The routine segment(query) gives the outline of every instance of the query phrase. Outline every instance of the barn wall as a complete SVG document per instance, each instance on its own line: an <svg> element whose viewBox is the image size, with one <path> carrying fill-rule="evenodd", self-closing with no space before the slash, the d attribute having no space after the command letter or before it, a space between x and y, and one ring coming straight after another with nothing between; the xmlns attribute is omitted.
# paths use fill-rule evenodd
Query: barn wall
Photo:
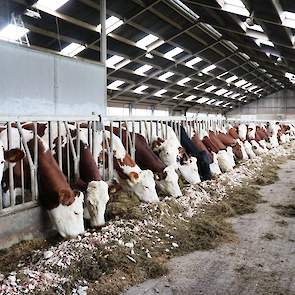
<svg viewBox="0 0 295 295"><path fill-rule="evenodd" d="M251 120L251 119L280 120L295 120L295 91L287 89L285 89L254 102L239 108L235 109L227 114L229 118L234 117L232 118Z"/></svg>
<svg viewBox="0 0 295 295"><path fill-rule="evenodd" d="M45 52L34 50L5 42L0 42L0 63L1 67L0 74L0 101L1 105L0 112L0 116L9 116L22 115L26 116L59 115L75 115L86 116L90 115L94 112L100 114L106 114L106 99L104 89L105 88L103 76L105 75L104 66L98 63L92 63Z"/></svg>

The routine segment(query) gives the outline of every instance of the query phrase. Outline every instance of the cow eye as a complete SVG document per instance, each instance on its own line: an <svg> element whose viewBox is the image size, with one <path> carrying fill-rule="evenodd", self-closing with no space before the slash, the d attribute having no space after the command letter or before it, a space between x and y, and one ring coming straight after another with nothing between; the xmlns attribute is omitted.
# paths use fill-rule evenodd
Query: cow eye
<svg viewBox="0 0 295 295"><path fill-rule="evenodd" d="M146 189L150 188L148 186L144 186L145 190Z"/></svg>
<svg viewBox="0 0 295 295"><path fill-rule="evenodd" d="M79 215L79 213L78 212L74 212L75 215Z"/></svg>

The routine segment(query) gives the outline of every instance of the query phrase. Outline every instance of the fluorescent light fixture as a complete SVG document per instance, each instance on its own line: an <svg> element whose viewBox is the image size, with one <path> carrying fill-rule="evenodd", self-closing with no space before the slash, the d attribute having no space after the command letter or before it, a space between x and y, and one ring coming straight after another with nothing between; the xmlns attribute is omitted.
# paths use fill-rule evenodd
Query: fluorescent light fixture
<svg viewBox="0 0 295 295"><path fill-rule="evenodd" d="M60 51L60 54L71 57L73 57L78 54L86 48L85 46L75 43L71 43Z"/></svg>
<svg viewBox="0 0 295 295"><path fill-rule="evenodd" d="M252 83L248 82L250 83L245 84L247 85L242 86L243 89L245 89L252 85Z"/></svg>
<svg viewBox="0 0 295 295"><path fill-rule="evenodd" d="M247 29L254 30L260 32L264 32L262 27L259 25L255 24L251 26L247 24L249 23L245 22L244 21L244 25L245 25Z"/></svg>
<svg viewBox="0 0 295 295"><path fill-rule="evenodd" d="M110 33L122 25L124 22L118 18L114 16L110 16L110 17L106 19L106 34L108 34ZM102 33L101 32L101 25L100 23L97 27L98 32Z"/></svg>
<svg viewBox="0 0 295 295"><path fill-rule="evenodd" d="M136 42L136 46L145 50L147 50L147 47L151 44L158 40L159 38L151 34L148 35Z"/></svg>
<svg viewBox="0 0 295 295"><path fill-rule="evenodd" d="M223 107L229 107L231 103L229 102L225 104L224 103Z"/></svg>
<svg viewBox="0 0 295 295"><path fill-rule="evenodd" d="M164 57L168 59L171 59L177 55L183 52L183 49L182 49L178 47L177 47L173 49L164 54Z"/></svg>
<svg viewBox="0 0 295 295"><path fill-rule="evenodd" d="M260 90L256 90L254 93L256 94L264 90L262 89L258 89Z"/></svg>
<svg viewBox="0 0 295 295"><path fill-rule="evenodd" d="M202 26L206 28L218 38L219 38L223 35L221 33L214 28L209 24L202 23Z"/></svg>
<svg viewBox="0 0 295 295"><path fill-rule="evenodd" d="M174 99L176 100L179 99L180 96L184 94L182 93L179 94L171 98Z"/></svg>
<svg viewBox="0 0 295 295"><path fill-rule="evenodd" d="M139 94L143 94L143 91L147 89L149 87L147 86L144 85L140 86L133 90L133 92Z"/></svg>
<svg viewBox="0 0 295 295"><path fill-rule="evenodd" d="M150 53L146 53L145 56L146 57L150 59L154 58L154 56Z"/></svg>
<svg viewBox="0 0 295 295"><path fill-rule="evenodd" d="M225 80L227 83L230 83L238 79L238 77L234 75L230 77Z"/></svg>
<svg viewBox="0 0 295 295"><path fill-rule="evenodd" d="M70 0L39 0L35 5L34 3L34 7L41 10L45 9L49 9L55 11L61 7L62 6Z"/></svg>
<svg viewBox="0 0 295 295"><path fill-rule="evenodd" d="M159 39L159 40L155 42L148 46L147 51L149 52L160 46L165 43L164 41Z"/></svg>
<svg viewBox="0 0 295 295"><path fill-rule="evenodd" d="M184 86L184 84L191 80L191 79L187 77L188 78L184 78L178 81L177 84L181 86Z"/></svg>
<svg viewBox="0 0 295 295"><path fill-rule="evenodd" d="M216 89L217 87L213 85L210 86L205 89L206 92L210 92Z"/></svg>
<svg viewBox="0 0 295 295"><path fill-rule="evenodd" d="M238 93L236 93L232 95L231 98L235 99L236 98L241 95Z"/></svg>
<svg viewBox="0 0 295 295"><path fill-rule="evenodd" d="M191 60L185 63L186 66L191 67L195 64L200 63L198 62L202 61L202 59L198 57L196 57Z"/></svg>
<svg viewBox="0 0 295 295"><path fill-rule="evenodd" d="M163 94L167 92L168 91L164 89L160 89L162 90L157 91L154 95L158 97L161 97L162 95Z"/></svg>
<svg viewBox="0 0 295 295"><path fill-rule="evenodd" d="M23 37L23 36L29 32L30 31L26 28L18 26L13 24L9 24L0 31L0 39L7 41L15 42L16 41Z"/></svg>
<svg viewBox="0 0 295 295"><path fill-rule="evenodd" d="M222 105L221 104L225 101L220 100L222 101L217 101L213 104L216 106Z"/></svg>
<svg viewBox="0 0 295 295"><path fill-rule="evenodd" d="M295 29L295 13L293 13L288 11L284 11L281 15L282 23L284 26L289 27Z"/></svg>
<svg viewBox="0 0 295 295"><path fill-rule="evenodd" d="M212 99L207 102L205 103L207 104L209 104L207 105L211 104L216 101L216 99Z"/></svg>
<svg viewBox="0 0 295 295"><path fill-rule="evenodd" d="M235 92L231 91L230 91L225 94L223 95L226 97L228 97Z"/></svg>
<svg viewBox="0 0 295 295"><path fill-rule="evenodd" d="M198 99L196 102L201 104L206 102L210 99L206 97L201 97L203 98Z"/></svg>
<svg viewBox="0 0 295 295"><path fill-rule="evenodd" d="M185 101L191 101L197 97L195 95L191 95L187 97L186 96Z"/></svg>
<svg viewBox="0 0 295 295"><path fill-rule="evenodd" d="M238 100L241 101L245 98L247 97L245 96L240 97Z"/></svg>
<svg viewBox="0 0 295 295"><path fill-rule="evenodd" d="M174 75L174 73L172 72L167 72L163 74L158 77L159 80L167 81L168 78Z"/></svg>
<svg viewBox="0 0 295 295"><path fill-rule="evenodd" d="M227 92L229 91L227 90L222 88L215 92L216 95L220 96L226 93Z"/></svg>
<svg viewBox="0 0 295 295"><path fill-rule="evenodd" d="M199 90L201 89L198 89L206 84L204 83L202 83L194 87L194 89Z"/></svg>
<svg viewBox="0 0 295 295"><path fill-rule="evenodd" d="M254 85L249 88L247 89L250 91L254 90L255 89L259 87Z"/></svg>
<svg viewBox="0 0 295 295"><path fill-rule="evenodd" d="M177 10L183 13L185 13L185 15L190 17L193 21L195 21L199 19L199 16L192 10L186 5L181 1L179 0L172 0L168 1L170 2L174 5Z"/></svg>
<svg viewBox="0 0 295 295"><path fill-rule="evenodd" d="M144 65L140 67L134 71L134 73L140 75L145 75L143 74L153 68L152 66L148 65Z"/></svg>
<svg viewBox="0 0 295 295"><path fill-rule="evenodd" d="M108 89L115 90L119 90L119 88L117 88L126 82L119 80L117 80L113 82L107 86Z"/></svg>
<svg viewBox="0 0 295 295"><path fill-rule="evenodd" d="M39 19L41 19L41 16L38 10L36 9L37 10L33 9L26 9L26 12L25 10L24 15L26 15L32 18Z"/></svg>
<svg viewBox="0 0 295 295"><path fill-rule="evenodd" d="M124 57L116 55L111 56L109 59L106 60L106 66L110 68L115 68L116 65L120 62L124 60Z"/></svg>
<svg viewBox="0 0 295 295"><path fill-rule="evenodd" d="M236 87L240 87L248 83L246 80L242 79L243 80L240 80L237 82L235 84Z"/></svg>
<svg viewBox="0 0 295 295"><path fill-rule="evenodd" d="M221 3L222 10L230 12L235 14L242 15L247 17L251 15L250 14L241 0L222 0L223 4Z"/></svg>
<svg viewBox="0 0 295 295"><path fill-rule="evenodd" d="M266 39L256 39L255 42L258 46L261 46L261 44L269 46L274 47L273 41L272 43L270 40Z"/></svg>
<svg viewBox="0 0 295 295"><path fill-rule="evenodd" d="M207 73L212 70L216 68L217 67L213 64L207 67L202 70L203 73Z"/></svg>

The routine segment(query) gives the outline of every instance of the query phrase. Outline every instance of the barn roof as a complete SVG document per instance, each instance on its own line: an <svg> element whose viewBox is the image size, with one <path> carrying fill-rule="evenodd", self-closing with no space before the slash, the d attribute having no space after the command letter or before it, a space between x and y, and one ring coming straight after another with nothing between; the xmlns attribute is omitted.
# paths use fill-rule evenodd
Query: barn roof
<svg viewBox="0 0 295 295"><path fill-rule="evenodd" d="M285 88L293 88L293 73L295 73L294 37L295 23L295 1L282 0L129 0L107 0L107 18L108 46L107 61L108 101L151 105L155 107L164 106L174 110L188 109L192 108L224 112L256 100ZM0 2L0 34L11 20L11 15L21 15L25 27L29 30L28 37L32 46L60 52L72 43L77 43L77 57L97 61L100 57L100 0L39 0L5 0ZM54 3L64 5L54 7ZM46 7L50 2L51 8Z"/></svg>

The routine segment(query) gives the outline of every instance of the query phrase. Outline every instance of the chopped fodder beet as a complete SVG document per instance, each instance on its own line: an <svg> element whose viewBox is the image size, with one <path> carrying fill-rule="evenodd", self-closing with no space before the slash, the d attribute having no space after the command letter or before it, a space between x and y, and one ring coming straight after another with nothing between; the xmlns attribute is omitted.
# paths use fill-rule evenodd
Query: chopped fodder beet
<svg viewBox="0 0 295 295"><path fill-rule="evenodd" d="M287 217L295 217L295 204L291 204L285 205L277 204L279 205L273 205L271 206L277 209L278 209L277 212L279 215Z"/></svg>

